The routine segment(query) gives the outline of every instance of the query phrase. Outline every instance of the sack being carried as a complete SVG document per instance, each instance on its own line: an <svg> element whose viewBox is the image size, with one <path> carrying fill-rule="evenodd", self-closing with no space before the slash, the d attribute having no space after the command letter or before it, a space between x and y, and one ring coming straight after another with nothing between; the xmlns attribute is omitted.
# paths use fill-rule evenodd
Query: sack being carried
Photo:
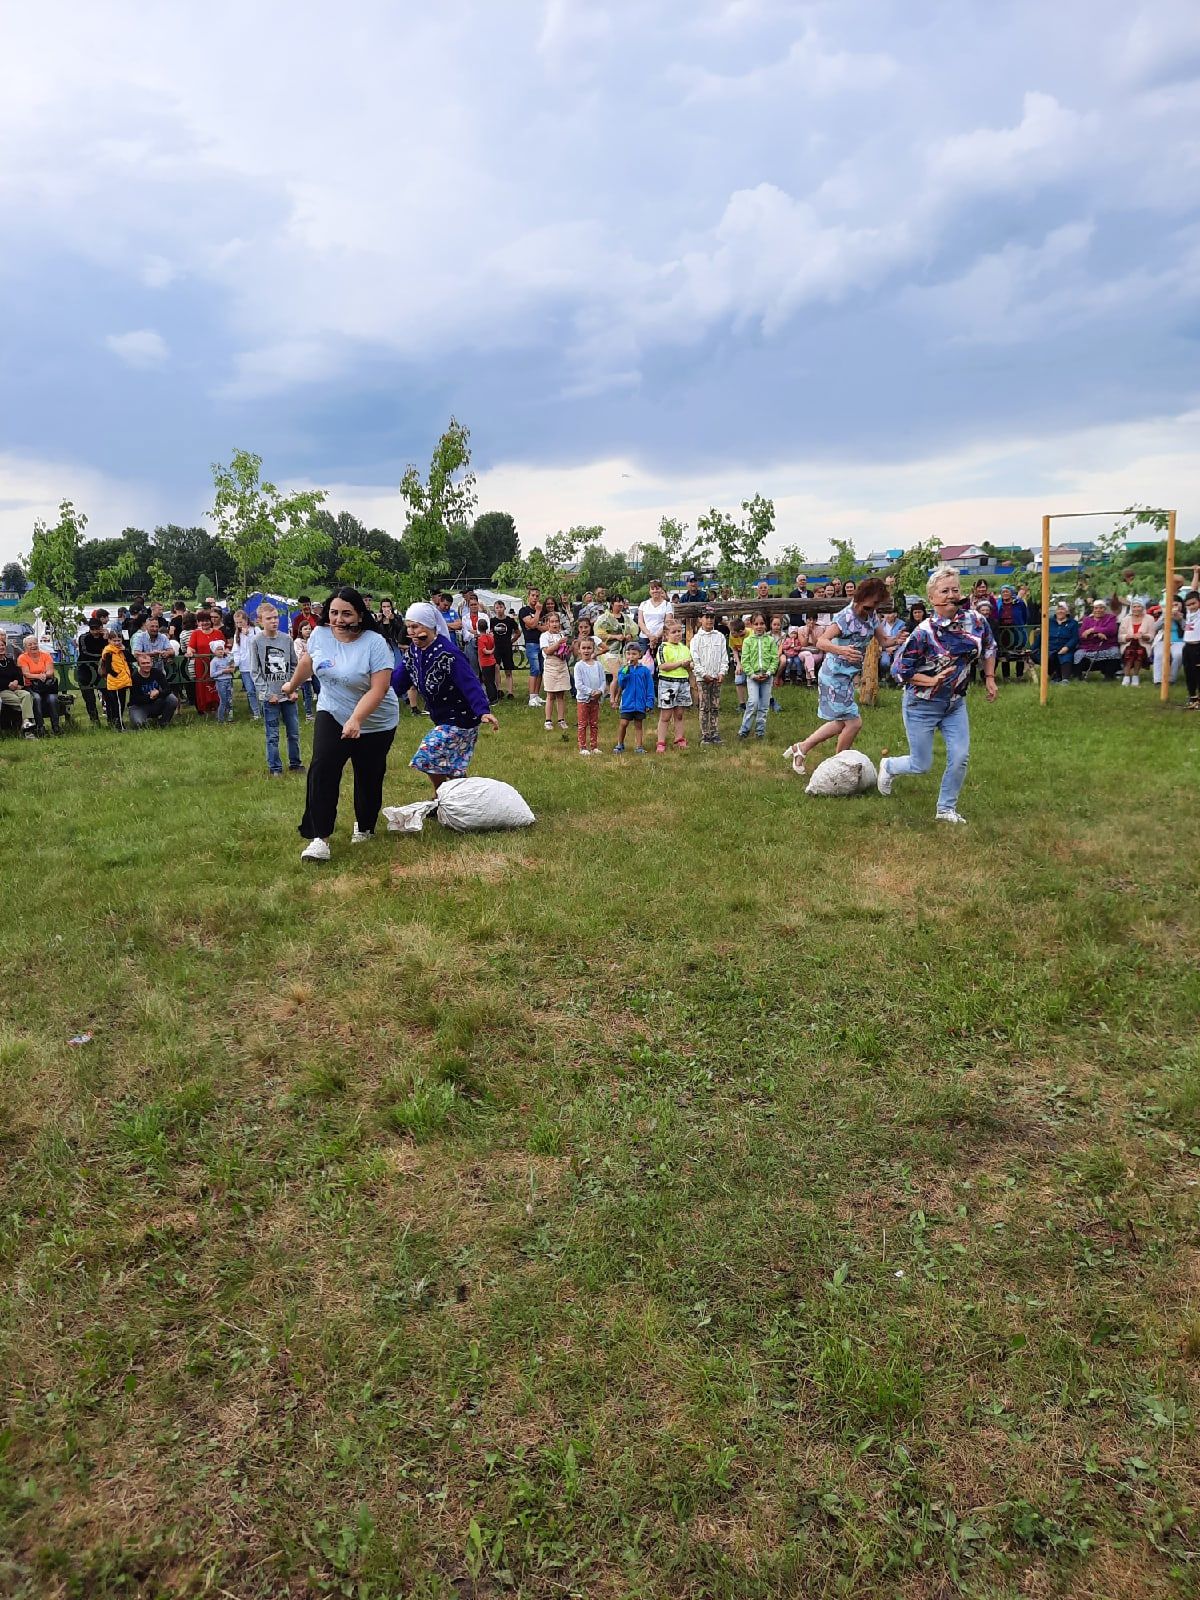
<svg viewBox="0 0 1200 1600"><path fill-rule="evenodd" d="M519 828L533 824L536 819L523 797L510 785L494 779L466 777L448 780L439 787L436 798L399 807L383 807L383 813L387 820L389 831L420 832L427 817L435 811L443 826L459 831L480 831Z"/></svg>
<svg viewBox="0 0 1200 1600"><path fill-rule="evenodd" d="M875 789L877 781L876 768L868 757L858 751L850 750L832 756L820 763L809 780L805 793L820 797L843 797Z"/></svg>

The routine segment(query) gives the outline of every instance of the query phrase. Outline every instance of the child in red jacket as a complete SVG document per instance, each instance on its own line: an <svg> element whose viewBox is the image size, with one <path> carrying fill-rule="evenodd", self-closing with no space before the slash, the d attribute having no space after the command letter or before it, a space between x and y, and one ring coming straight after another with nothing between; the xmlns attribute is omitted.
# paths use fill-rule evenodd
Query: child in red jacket
<svg viewBox="0 0 1200 1600"><path fill-rule="evenodd" d="M495 640L485 613L481 611L477 619L478 630L476 639L477 653L482 681L490 704L495 704L499 697L496 678L496 668L497 662Z"/></svg>

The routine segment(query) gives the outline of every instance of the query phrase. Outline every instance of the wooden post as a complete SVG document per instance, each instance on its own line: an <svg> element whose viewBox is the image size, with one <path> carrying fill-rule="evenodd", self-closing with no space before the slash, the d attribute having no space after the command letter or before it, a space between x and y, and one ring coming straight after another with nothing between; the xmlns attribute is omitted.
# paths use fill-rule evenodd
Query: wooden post
<svg viewBox="0 0 1200 1600"><path fill-rule="evenodd" d="M1161 700L1164 705L1169 700L1170 681L1170 662L1174 591L1176 535L1176 513L1172 509L1168 514L1165 593L1162 623Z"/></svg>
<svg viewBox="0 0 1200 1600"><path fill-rule="evenodd" d="M1048 700L1050 648L1049 622L1050 618L1050 515L1044 515L1042 519L1042 585L1040 663L1040 702L1044 707Z"/></svg>

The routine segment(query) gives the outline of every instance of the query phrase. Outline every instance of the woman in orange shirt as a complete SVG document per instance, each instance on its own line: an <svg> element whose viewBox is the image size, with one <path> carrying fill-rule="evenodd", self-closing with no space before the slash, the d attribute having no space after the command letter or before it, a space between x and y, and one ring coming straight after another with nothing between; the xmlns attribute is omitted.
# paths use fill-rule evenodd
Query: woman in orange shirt
<svg viewBox="0 0 1200 1600"><path fill-rule="evenodd" d="M61 732L57 680L51 655L38 647L36 639L32 634L24 638L17 662L25 686L31 693L37 735L43 733L45 712L49 713L53 733L57 735Z"/></svg>

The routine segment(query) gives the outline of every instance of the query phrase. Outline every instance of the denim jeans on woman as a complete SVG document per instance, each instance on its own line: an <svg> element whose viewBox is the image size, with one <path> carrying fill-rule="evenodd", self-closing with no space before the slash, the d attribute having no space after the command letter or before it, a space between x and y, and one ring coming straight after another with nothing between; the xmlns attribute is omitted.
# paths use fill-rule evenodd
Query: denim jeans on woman
<svg viewBox="0 0 1200 1600"><path fill-rule="evenodd" d="M950 702L916 699L906 689L903 706L903 718L909 745L909 754L901 757L888 757L888 770L893 777L928 772L932 766L934 734L940 730L946 746L947 761L938 796L937 811L954 811L967 772L970 742L969 724L965 696L954 696Z"/></svg>
<svg viewBox="0 0 1200 1600"><path fill-rule="evenodd" d="M260 716L260 707L252 673L247 670L241 670L240 675L242 684L244 688L252 717L256 719Z"/></svg>
<svg viewBox="0 0 1200 1600"><path fill-rule="evenodd" d="M769 703L773 692L772 680L768 678L760 682L748 676L745 684L747 696L745 710L739 734L743 736L749 733L752 723L757 722L756 732L761 736L765 736Z"/></svg>

